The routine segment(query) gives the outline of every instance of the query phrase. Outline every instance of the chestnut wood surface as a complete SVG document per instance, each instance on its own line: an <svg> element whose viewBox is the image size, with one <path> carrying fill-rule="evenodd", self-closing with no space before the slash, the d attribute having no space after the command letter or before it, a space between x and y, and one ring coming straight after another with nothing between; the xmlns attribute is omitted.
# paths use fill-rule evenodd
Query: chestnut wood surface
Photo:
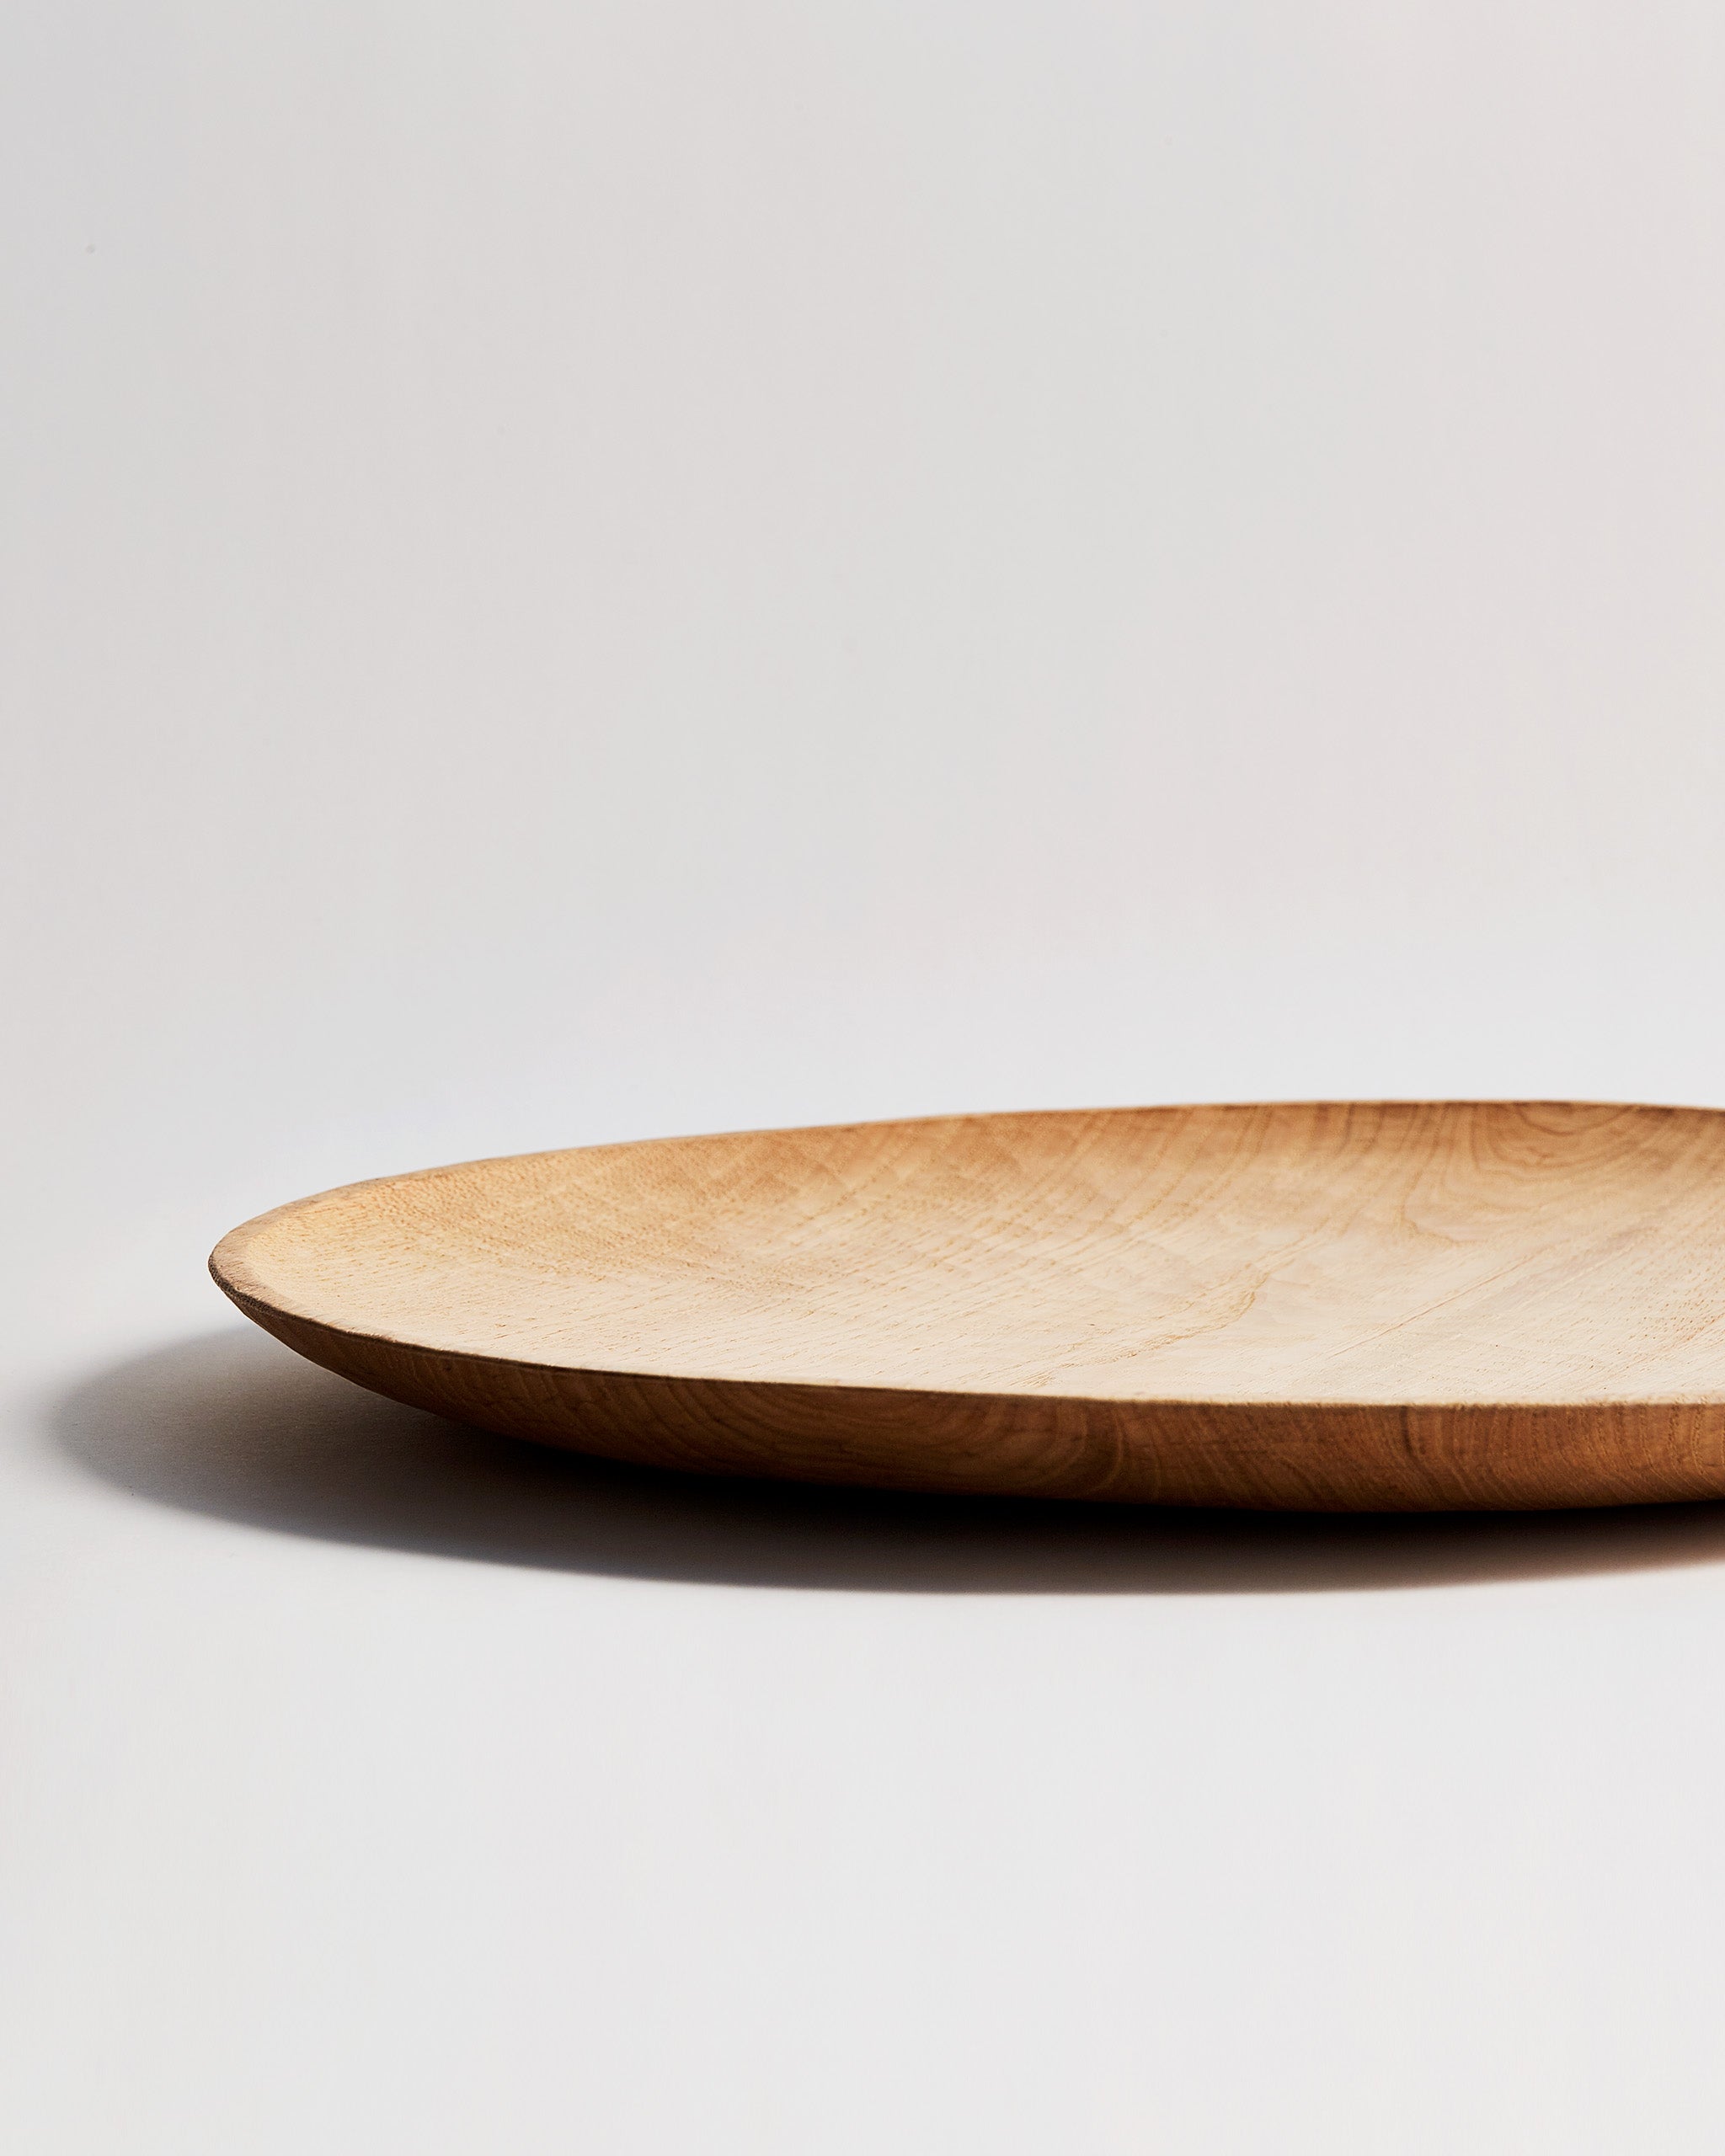
<svg viewBox="0 0 1725 2156"><path fill-rule="evenodd" d="M293 1203L233 1230L212 1254L213 1275L243 1311L309 1358L382 1393L495 1431L611 1457L681 1469L918 1489L1268 1508L1387 1509L1573 1506L1725 1496L1725 1113L1550 1102L1387 1102L1194 1107L987 1115L649 1141L481 1161L360 1184Z"/></svg>

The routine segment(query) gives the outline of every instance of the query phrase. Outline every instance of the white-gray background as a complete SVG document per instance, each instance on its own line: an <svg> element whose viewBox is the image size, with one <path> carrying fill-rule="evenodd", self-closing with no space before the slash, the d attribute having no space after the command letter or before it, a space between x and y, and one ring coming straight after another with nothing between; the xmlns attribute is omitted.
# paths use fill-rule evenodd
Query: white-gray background
<svg viewBox="0 0 1725 2156"><path fill-rule="evenodd" d="M1717 2150L1725 2093L1725 1520L1712 1515L1391 1528L1178 1527L694 1492L538 1462L355 1394L248 1334L201 1275L222 1229L303 1190L451 1157L665 1132L980 1107L1301 1095L1527 1094L1724 1102L1725 17L1708 3L1111 1L19 0L0 73L3 173L8 1255L16 1404L4 1456L4 2138L31 2156L478 2156L499 2150L801 2156Z"/></svg>

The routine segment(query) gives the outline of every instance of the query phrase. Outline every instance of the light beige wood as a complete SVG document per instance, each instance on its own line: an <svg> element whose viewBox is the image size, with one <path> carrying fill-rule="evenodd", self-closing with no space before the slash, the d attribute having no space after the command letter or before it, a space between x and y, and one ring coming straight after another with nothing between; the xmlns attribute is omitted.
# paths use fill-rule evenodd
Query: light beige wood
<svg viewBox="0 0 1725 2156"><path fill-rule="evenodd" d="M653 1141L483 1161L349 1187L284 1207L232 1232L211 1257L215 1278L246 1314L314 1360L387 1395L504 1433L670 1468L922 1489L1311 1509L1567 1507L1725 1495L1725 1113L1559 1103L1393 1103L1181 1107L984 1116Z"/></svg>

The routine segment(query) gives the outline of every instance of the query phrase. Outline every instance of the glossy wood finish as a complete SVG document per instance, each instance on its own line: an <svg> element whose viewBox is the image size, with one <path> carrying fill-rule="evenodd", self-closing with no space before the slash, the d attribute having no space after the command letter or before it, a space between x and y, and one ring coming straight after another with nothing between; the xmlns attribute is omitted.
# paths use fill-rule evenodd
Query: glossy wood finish
<svg viewBox="0 0 1725 2156"><path fill-rule="evenodd" d="M1401 1509L1589 1505L1725 1495L1725 1113L1697 1110L1530 1102L1267 1105L996 1115L665 1140L483 1161L358 1185L282 1207L227 1236L211 1269L242 1310L311 1358L385 1394L505 1433L670 1468L915 1488L1253 1507Z"/></svg>

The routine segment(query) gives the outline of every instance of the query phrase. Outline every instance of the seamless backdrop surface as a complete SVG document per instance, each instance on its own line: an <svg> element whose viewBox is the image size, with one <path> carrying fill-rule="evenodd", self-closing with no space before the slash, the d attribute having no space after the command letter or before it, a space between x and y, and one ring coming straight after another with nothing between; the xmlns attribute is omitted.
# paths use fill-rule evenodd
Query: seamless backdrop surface
<svg viewBox="0 0 1725 2156"><path fill-rule="evenodd" d="M302 1191L442 1160L653 1134L980 1108L1330 1095L1725 1099L1721 584L1725 568L1725 25L1708 7L965 4L86 4L15 8L1 80L4 623L8 1412L4 1457L5 2138L32 2151L932 2151L1711 2149L1717 2138L1722 1562L1712 1516L1391 1531L1115 1525L687 1492L537 1464L348 1394L229 1328L201 1260L225 1227Z"/></svg>

